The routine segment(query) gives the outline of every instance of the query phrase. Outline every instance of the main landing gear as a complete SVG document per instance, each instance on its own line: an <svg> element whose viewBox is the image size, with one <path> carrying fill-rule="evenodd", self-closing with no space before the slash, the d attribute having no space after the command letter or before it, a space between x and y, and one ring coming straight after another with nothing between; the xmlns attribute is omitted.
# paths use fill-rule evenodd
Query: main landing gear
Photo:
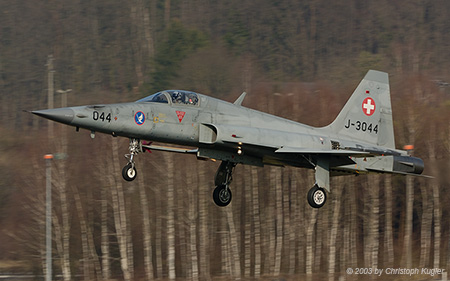
<svg viewBox="0 0 450 281"><path fill-rule="evenodd" d="M326 202L327 197L326 195L326 191L322 188L320 187L316 184L310 189L307 195L307 200L311 207L316 208L321 208Z"/></svg>
<svg viewBox="0 0 450 281"><path fill-rule="evenodd" d="M233 170L237 163L227 162L229 161L223 161L219 167L216 173L215 178L215 183L216 187L213 193L213 199L216 205L223 207L229 205L232 199L232 193L229 187L232 181L232 174Z"/></svg>
<svg viewBox="0 0 450 281"><path fill-rule="evenodd" d="M127 158L128 162L124 167L122 170L122 174L123 178L127 181L132 181L136 178L137 174L137 172L135 166L134 157L139 153L143 152L142 145L139 139L130 139L130 143L129 148L130 154L126 154L125 157Z"/></svg>

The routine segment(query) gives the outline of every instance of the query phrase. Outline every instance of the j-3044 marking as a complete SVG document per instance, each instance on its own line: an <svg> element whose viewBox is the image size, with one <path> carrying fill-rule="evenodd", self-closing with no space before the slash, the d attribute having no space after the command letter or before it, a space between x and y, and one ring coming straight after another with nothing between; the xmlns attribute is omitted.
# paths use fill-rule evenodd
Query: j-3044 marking
<svg viewBox="0 0 450 281"><path fill-rule="evenodd" d="M376 134L378 133L378 124L374 125L372 123L368 123L363 121L356 120L358 121L352 121L349 119L348 119L346 124L344 127L347 129L351 128L349 127L354 127L356 130L366 132L366 131L372 133L372 132Z"/></svg>

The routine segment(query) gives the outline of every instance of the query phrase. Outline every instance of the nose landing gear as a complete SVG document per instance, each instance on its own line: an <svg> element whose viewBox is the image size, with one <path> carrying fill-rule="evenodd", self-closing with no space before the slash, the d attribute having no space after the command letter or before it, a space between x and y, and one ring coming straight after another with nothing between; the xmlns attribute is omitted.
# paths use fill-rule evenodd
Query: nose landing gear
<svg viewBox="0 0 450 281"><path fill-rule="evenodd" d="M136 178L137 174L137 172L135 166L134 157L139 153L143 152L142 145L141 141L138 139L130 139L130 143L129 148L130 154L126 154L125 157L128 161L128 163L122 170L122 174L123 178L127 181L132 181Z"/></svg>
<svg viewBox="0 0 450 281"><path fill-rule="evenodd" d="M122 174L123 178L127 181L132 181L136 178L137 174L136 168L134 167L134 163L128 163L122 170Z"/></svg>

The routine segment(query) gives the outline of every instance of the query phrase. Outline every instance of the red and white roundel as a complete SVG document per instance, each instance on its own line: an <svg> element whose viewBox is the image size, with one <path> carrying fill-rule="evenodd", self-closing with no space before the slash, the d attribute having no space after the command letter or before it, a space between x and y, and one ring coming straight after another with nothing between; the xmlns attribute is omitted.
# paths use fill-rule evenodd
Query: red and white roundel
<svg viewBox="0 0 450 281"><path fill-rule="evenodd" d="M368 97L366 98L365 98L362 104L362 109L365 115L370 116L375 112L376 106L375 102L372 98Z"/></svg>

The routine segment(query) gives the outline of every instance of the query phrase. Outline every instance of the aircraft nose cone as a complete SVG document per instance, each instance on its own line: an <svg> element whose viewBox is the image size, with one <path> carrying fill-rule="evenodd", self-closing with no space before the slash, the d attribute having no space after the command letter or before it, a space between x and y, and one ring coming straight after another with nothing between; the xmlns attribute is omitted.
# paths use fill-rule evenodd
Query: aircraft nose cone
<svg viewBox="0 0 450 281"><path fill-rule="evenodd" d="M41 117L65 124L70 124L72 121L74 117L74 111L70 108L59 108L55 109L50 109L42 110L32 111L32 113Z"/></svg>

